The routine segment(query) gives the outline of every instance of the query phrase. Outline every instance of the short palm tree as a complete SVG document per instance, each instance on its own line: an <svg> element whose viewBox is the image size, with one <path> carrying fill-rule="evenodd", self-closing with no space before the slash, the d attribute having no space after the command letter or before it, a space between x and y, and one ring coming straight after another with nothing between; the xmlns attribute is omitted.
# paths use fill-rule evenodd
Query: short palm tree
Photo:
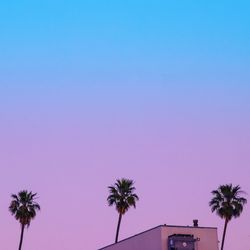
<svg viewBox="0 0 250 250"><path fill-rule="evenodd" d="M240 185L234 186L232 184L228 184L226 185L222 185L216 190L212 190L213 197L209 204L211 208L212 212L216 212L218 216L225 220L221 248L221 250L223 250L224 246L225 237L228 223L232 218L236 218L240 216L243 210L243 206L247 203L247 201L244 197L240 196L246 192L242 191Z"/></svg>
<svg viewBox="0 0 250 250"><path fill-rule="evenodd" d="M10 211L12 215L14 215L16 219L20 222L21 228L21 233L19 247L18 249L21 250L22 246L24 229L26 227L24 226L29 227L31 220L35 218L37 209L38 210L40 210L40 205L34 201L37 194L23 190L18 193L18 195L12 194L11 196L12 200L9 207L9 211Z"/></svg>
<svg viewBox="0 0 250 250"><path fill-rule="evenodd" d="M119 214L118 224L117 226L115 242L116 243L118 242L118 238L121 220L123 215L126 213L131 206L136 207L136 203L139 199L139 197L134 193L135 189L133 180L123 178L121 179L117 179L116 184L115 182L114 186L110 186L108 187L109 191L109 195L107 199L109 206L115 205L116 209Z"/></svg>

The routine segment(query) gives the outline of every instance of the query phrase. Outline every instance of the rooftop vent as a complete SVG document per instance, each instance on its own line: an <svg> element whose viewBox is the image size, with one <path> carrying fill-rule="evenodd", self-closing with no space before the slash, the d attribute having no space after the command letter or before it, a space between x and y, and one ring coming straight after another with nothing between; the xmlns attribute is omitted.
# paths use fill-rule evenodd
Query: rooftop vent
<svg viewBox="0 0 250 250"><path fill-rule="evenodd" d="M198 227L198 220L196 219L193 220L193 225L194 227Z"/></svg>

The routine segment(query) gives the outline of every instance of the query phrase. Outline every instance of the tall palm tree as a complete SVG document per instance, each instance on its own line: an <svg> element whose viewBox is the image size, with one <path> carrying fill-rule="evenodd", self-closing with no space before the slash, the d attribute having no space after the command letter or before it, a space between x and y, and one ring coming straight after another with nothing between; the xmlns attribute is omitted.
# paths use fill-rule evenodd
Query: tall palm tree
<svg viewBox="0 0 250 250"><path fill-rule="evenodd" d="M10 211L12 215L14 215L16 219L20 222L21 228L21 233L19 247L18 249L21 250L22 246L24 230L25 226L29 227L31 220L35 218L37 209L38 210L40 210L40 205L34 201L37 194L23 190L18 193L18 195L12 194L11 196L12 200L9 207L9 211Z"/></svg>
<svg viewBox="0 0 250 250"><path fill-rule="evenodd" d="M109 195L107 199L109 206L115 205L116 209L119 214L118 224L117 226L115 242L116 243L118 242L118 238L122 216L126 213L131 206L136 207L136 203L139 199L139 197L134 193L135 189L133 180L123 178L121 179L117 179L115 184L113 185L115 186L110 186L108 187L109 191Z"/></svg>
<svg viewBox="0 0 250 250"><path fill-rule="evenodd" d="M211 208L212 212L216 212L218 216L225 220L223 234L221 248L221 250L223 250L224 246L225 237L228 223L232 218L236 218L240 216L243 210L243 206L247 203L247 199L246 199L240 195L245 193L246 192L242 191L240 185L234 186L231 184L225 184L227 185L222 185L216 190L212 190L213 197L209 204Z"/></svg>

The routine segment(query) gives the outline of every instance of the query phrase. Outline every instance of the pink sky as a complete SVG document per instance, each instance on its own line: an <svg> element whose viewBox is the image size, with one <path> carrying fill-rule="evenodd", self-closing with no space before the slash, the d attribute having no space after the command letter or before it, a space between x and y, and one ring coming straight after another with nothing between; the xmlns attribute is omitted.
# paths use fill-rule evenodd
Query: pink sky
<svg viewBox="0 0 250 250"><path fill-rule="evenodd" d="M5 250L15 249L19 239L20 229L18 224L7 210L10 200L10 194L25 189L37 192L42 209L28 231L25 232L24 249L63 249L67 250L88 249L93 250L113 242L118 216L116 210L107 206L106 198L108 194L107 186L114 183L117 178L124 177L134 179L140 200L136 210L131 209L122 220L120 239L161 224L191 225L194 218L199 219L201 226L214 226L219 228L220 239L223 221L209 211L208 203L211 197L210 191L225 183L240 184L244 190L249 191L249 117L244 114L226 112L226 102L220 105L218 110L213 104L201 114L199 106L179 104L173 100L168 101L174 110L162 105L163 101L160 96L152 102L153 93L147 95L150 99L144 99L146 92L142 88L142 96L138 100L130 99L135 108L126 109L125 100L130 96L122 94L114 106L110 105L117 96L110 95L102 98L107 101L95 105L90 112L76 105L78 99L65 103L67 93L57 99L57 104L50 100L42 106L43 101L26 98L12 106L2 117L0 159L2 183L0 208L2 225L1 241ZM241 248L249 249L249 210L248 205L240 218L231 222L228 229L226 244L227 250L236 250L240 242ZM86 101L90 107L94 103L94 99ZM198 98L192 100L198 102Z"/></svg>

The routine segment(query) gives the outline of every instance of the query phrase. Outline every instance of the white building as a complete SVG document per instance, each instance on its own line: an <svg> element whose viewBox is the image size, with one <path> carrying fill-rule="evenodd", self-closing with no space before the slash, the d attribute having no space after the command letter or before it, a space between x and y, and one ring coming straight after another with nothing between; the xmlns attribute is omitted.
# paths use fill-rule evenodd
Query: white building
<svg viewBox="0 0 250 250"><path fill-rule="evenodd" d="M217 228L211 227L198 227L198 221L194 221L194 226L183 226L165 225L161 225L120 241L118 243L109 245L98 250L219 250L218 243Z"/></svg>

